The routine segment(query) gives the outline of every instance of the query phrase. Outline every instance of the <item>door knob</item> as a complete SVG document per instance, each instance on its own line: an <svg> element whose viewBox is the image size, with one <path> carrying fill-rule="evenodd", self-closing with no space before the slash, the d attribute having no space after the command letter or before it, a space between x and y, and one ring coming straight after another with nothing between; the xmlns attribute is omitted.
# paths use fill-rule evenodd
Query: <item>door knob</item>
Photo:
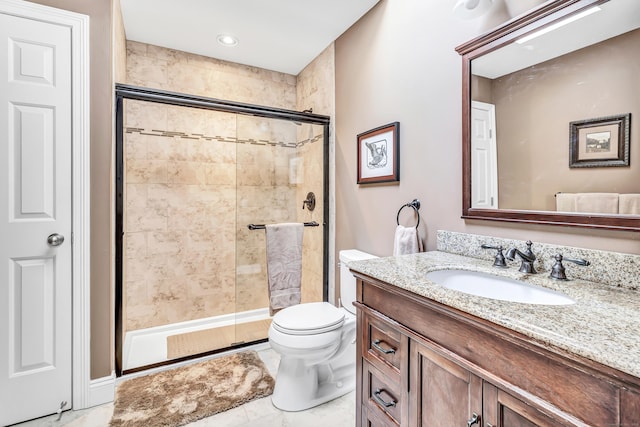
<svg viewBox="0 0 640 427"><path fill-rule="evenodd" d="M47 243L51 246L55 247L56 246L60 246L64 241L64 236L63 236L59 234L56 233L49 235L47 239Z"/></svg>

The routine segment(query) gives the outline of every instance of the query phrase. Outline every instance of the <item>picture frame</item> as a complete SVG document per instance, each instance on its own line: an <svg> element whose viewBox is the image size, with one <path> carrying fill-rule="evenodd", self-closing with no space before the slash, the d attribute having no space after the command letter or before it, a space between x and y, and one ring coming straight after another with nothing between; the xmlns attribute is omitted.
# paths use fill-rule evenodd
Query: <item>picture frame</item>
<svg viewBox="0 0 640 427"><path fill-rule="evenodd" d="M630 127L631 113L570 122L570 141L569 168L616 167L630 166Z"/></svg>
<svg viewBox="0 0 640 427"><path fill-rule="evenodd" d="M399 122L393 122L364 132L357 135L357 184L396 182L400 182L399 165Z"/></svg>

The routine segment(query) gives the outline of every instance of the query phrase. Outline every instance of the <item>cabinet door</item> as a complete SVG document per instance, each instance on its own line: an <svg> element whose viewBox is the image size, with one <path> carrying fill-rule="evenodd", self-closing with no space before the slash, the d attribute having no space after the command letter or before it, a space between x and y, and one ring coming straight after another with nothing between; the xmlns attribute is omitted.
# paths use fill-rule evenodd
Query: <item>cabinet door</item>
<svg viewBox="0 0 640 427"><path fill-rule="evenodd" d="M484 425L488 427L544 427L573 426L577 425L564 418L547 415L489 383L484 382Z"/></svg>
<svg viewBox="0 0 640 427"><path fill-rule="evenodd" d="M482 380L467 370L448 359L426 344L410 340L410 402L411 426L432 426L463 427L469 424L479 426L483 425L480 419L482 412ZM473 424L474 414L477 421Z"/></svg>

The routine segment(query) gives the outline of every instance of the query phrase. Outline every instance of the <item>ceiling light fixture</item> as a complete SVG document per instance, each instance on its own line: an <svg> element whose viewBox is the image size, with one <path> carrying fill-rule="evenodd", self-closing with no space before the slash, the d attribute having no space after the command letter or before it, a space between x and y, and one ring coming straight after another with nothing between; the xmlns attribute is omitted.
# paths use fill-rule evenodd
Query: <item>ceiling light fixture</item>
<svg viewBox="0 0 640 427"><path fill-rule="evenodd" d="M472 19L480 16L485 13L493 6L494 0L457 0L453 8L453 15L459 18L464 19Z"/></svg>
<svg viewBox="0 0 640 427"><path fill-rule="evenodd" d="M232 47L238 45L239 41L236 37L228 34L221 34L216 37L218 38L217 39L218 43L224 46L228 47Z"/></svg>
<svg viewBox="0 0 640 427"><path fill-rule="evenodd" d="M520 39L516 40L516 43L521 44L525 43L542 35L555 30L577 20L592 14L601 10L601 7L596 6L575 15L569 17L556 23L542 29L534 32Z"/></svg>

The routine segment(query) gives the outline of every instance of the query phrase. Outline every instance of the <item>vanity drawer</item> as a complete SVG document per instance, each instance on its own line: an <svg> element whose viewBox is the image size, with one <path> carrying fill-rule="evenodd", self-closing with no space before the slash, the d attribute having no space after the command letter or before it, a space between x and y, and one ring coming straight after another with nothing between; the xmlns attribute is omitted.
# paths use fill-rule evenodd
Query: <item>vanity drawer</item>
<svg viewBox="0 0 640 427"><path fill-rule="evenodd" d="M400 425L394 421L394 420L384 413L378 410L368 410L366 406L362 406L361 417L361 427L396 427Z"/></svg>
<svg viewBox="0 0 640 427"><path fill-rule="evenodd" d="M403 357L406 357L406 351L403 344L404 340L402 334L388 322L379 317L372 314L365 315L365 330L363 354L367 360L381 369L386 371L386 375L399 375Z"/></svg>
<svg viewBox="0 0 640 427"><path fill-rule="evenodd" d="M380 420L391 418L396 424L401 424L403 403L401 401L402 393L400 384L386 376L383 372L367 361L363 361L362 392L363 404L371 415L370 417ZM378 411L379 415L375 415Z"/></svg>

